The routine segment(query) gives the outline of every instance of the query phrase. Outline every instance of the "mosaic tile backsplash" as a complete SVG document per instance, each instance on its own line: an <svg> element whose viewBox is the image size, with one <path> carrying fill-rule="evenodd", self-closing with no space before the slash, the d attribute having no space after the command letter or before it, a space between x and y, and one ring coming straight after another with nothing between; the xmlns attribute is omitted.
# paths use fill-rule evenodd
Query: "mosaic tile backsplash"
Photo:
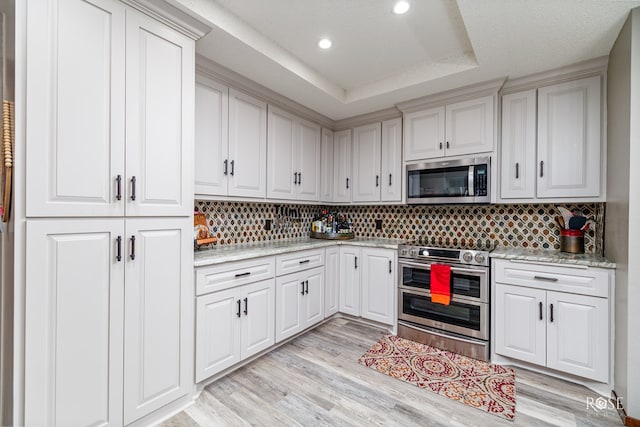
<svg viewBox="0 0 640 427"><path fill-rule="evenodd" d="M311 222L316 215L324 208L346 214L351 219L356 237L378 237L411 240L426 236L435 244L443 244L464 246L479 243L483 246L494 246L554 249L559 250L559 227L553 218L560 215L555 205L546 204L528 205L498 205L418 206L395 205L377 206L347 206L329 207L305 205L281 205L277 204L195 200L195 211L206 214L211 235L218 238L218 245L250 244L255 242L294 239L308 236ZM584 215L595 219L597 226L585 233L585 252L601 254L603 249L605 204L601 203L574 205L561 205L571 210L580 209ZM376 230L376 220L382 220L382 230ZM270 230L265 229L267 220L272 220Z"/></svg>

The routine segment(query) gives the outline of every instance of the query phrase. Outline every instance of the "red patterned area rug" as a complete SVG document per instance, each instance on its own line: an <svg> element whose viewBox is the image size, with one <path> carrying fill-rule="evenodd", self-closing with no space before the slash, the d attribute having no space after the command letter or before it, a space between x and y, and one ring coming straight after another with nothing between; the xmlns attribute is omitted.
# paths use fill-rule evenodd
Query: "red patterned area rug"
<svg viewBox="0 0 640 427"><path fill-rule="evenodd" d="M513 369L481 361L391 335L386 335L373 345L358 361L361 364L393 377L489 413L513 421L515 414L515 374Z"/></svg>

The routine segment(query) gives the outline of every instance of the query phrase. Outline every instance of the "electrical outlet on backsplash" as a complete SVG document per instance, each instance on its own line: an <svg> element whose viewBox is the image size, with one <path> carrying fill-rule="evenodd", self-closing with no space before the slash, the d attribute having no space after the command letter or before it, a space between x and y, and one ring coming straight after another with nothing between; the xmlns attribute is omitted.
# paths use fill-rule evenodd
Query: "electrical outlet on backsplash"
<svg viewBox="0 0 640 427"><path fill-rule="evenodd" d="M195 200L195 211L204 213L212 236L216 236L220 245L250 244L256 242L299 239L308 236L312 220L323 209L335 210L345 214L351 219L356 237L373 237L412 240L420 236L428 236L438 241L452 242L472 239L492 242L497 246L520 248L560 249L559 227L553 219L559 215L556 204L514 205L468 205L446 206L442 205L326 206L297 204L289 205L266 203L216 201L201 201ZM595 219L596 226L585 233L585 252L601 254L603 250L605 203L578 204L561 204L570 210L580 209L584 215ZM266 220L272 220L270 231L265 228ZM382 221L381 230L376 229L376 220Z"/></svg>

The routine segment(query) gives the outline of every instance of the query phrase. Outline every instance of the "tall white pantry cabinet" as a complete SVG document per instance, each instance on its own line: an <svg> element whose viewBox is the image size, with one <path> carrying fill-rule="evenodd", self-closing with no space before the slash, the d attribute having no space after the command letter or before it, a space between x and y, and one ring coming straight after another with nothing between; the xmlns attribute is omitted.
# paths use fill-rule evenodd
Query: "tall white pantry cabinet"
<svg viewBox="0 0 640 427"><path fill-rule="evenodd" d="M195 32L182 32L142 13L138 3L112 0L29 0L27 5L26 144L26 245L24 425L127 425L190 393L193 373L192 197L193 193L194 43Z"/></svg>

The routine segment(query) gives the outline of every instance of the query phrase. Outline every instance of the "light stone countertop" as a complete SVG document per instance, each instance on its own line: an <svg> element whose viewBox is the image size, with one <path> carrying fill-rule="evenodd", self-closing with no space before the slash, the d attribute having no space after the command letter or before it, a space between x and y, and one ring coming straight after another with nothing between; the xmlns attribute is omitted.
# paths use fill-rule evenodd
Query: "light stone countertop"
<svg viewBox="0 0 640 427"><path fill-rule="evenodd" d="M499 259L516 260L521 260L537 262L545 262L572 265L579 265L602 268L615 269L617 264L610 261L603 257L593 254L572 254L553 250L543 249L513 248L499 247L490 252L490 257Z"/></svg>
<svg viewBox="0 0 640 427"><path fill-rule="evenodd" d="M194 267L199 267L219 264L229 262L274 255L305 250L323 248L338 245L360 246L365 247L381 248L397 250L399 245L405 243L405 240L386 239L378 238L357 238L349 240L328 240L305 238L304 239L261 242L255 244L245 245L227 245L215 246L211 249L199 250L194 253Z"/></svg>

